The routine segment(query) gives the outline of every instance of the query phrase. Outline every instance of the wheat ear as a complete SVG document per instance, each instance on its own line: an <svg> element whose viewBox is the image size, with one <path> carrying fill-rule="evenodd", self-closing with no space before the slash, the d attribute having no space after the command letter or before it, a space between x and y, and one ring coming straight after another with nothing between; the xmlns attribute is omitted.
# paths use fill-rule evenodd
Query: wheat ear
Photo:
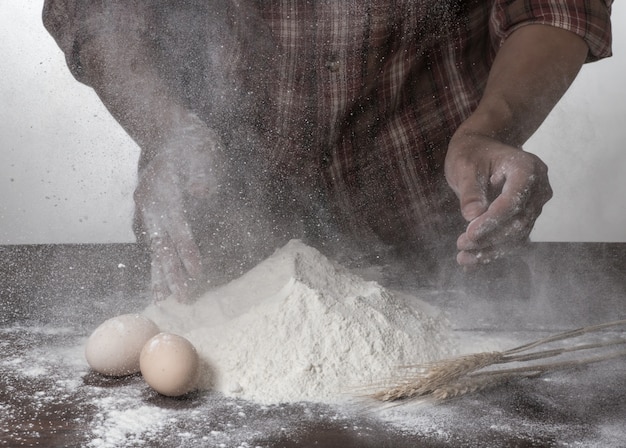
<svg viewBox="0 0 626 448"><path fill-rule="evenodd" d="M381 401L392 401L425 396L431 394L436 390L446 385L454 382L461 377L497 362L502 356L502 352L485 352L461 356L450 359L427 364L419 368L417 373L399 380L395 386L371 394L371 397Z"/></svg>
<svg viewBox="0 0 626 448"><path fill-rule="evenodd" d="M382 401L393 401L423 398L446 399L481 390L519 376L534 376L544 372L568 368L625 356L626 351L620 351L598 356L587 357L583 359L531 365L515 368L484 371L480 370L493 365L514 362L525 362L548 358L578 351L614 346L626 343L626 339L616 339L567 347L524 353L541 345L570 339L608 328L626 324L626 319L585 327L557 334L501 352L487 352L465 355L428 364L411 366L409 368L417 372L410 375L398 376L391 386L382 389L369 395L372 398Z"/></svg>

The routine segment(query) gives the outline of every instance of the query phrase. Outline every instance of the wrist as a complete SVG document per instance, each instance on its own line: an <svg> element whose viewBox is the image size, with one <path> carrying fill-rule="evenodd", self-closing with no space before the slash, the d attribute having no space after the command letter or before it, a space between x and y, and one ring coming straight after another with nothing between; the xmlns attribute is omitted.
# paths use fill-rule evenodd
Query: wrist
<svg viewBox="0 0 626 448"><path fill-rule="evenodd" d="M523 138L524 132L520 125L523 121L516 115L514 110L504 96L492 97L483 99L477 109L461 124L454 134L451 140L451 145L480 138L486 138L491 139L516 147L520 147L523 143Z"/></svg>

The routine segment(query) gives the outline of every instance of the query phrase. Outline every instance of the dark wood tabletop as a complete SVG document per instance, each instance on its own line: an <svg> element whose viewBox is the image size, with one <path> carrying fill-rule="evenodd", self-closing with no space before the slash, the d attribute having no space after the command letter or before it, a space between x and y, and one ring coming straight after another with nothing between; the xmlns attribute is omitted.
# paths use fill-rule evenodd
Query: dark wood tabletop
<svg viewBox="0 0 626 448"><path fill-rule="evenodd" d="M358 409L306 403L265 406L227 398L210 391L195 393L182 399L165 398L150 390L138 375L114 380L95 375L86 368L79 349L95 326L114 315L141 310L149 303L148 287L149 265L145 251L133 244L103 245L41 245L0 247L0 446L80 447L84 446L215 447L432 447L455 446L497 447L626 446L626 361L619 359L547 374L541 377L514 380L506 384L436 405L405 405L382 416L377 409ZM515 262L480 273L468 274L452 268L425 287L409 277L388 277L399 289L420 290L425 299L446 310L457 332L514 334L523 339L626 317L626 243L533 243Z"/></svg>

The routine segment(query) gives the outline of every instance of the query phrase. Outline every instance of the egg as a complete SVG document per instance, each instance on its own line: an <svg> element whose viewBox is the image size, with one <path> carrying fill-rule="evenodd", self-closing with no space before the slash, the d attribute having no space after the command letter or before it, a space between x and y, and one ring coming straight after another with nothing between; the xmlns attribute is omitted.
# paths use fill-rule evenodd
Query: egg
<svg viewBox="0 0 626 448"><path fill-rule="evenodd" d="M85 357L90 367L95 371L104 375L118 377L133 374L140 371L140 364L139 360L141 351L147 341L160 332L159 327L155 323L146 317L139 314L125 314L107 320L95 329L88 339L85 348Z"/></svg>
<svg viewBox="0 0 626 448"><path fill-rule="evenodd" d="M140 368L144 379L154 390L163 395L174 397L183 395L190 392L196 388L199 374L199 357L195 348L191 342L182 336L170 333L160 333L149 340L142 349L140 356Z"/></svg>

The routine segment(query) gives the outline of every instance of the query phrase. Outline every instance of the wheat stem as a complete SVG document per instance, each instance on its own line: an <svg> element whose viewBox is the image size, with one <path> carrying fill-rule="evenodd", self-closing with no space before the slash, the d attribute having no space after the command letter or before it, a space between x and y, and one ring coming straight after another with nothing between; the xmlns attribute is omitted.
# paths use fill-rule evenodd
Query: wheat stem
<svg viewBox="0 0 626 448"><path fill-rule="evenodd" d="M499 363L518 362L522 362L552 357L571 352L618 345L626 344L626 339L621 338L612 340L587 344L583 344L572 347L566 347L541 351L517 355L508 355L504 354L509 352L504 352L501 360Z"/></svg>
<svg viewBox="0 0 626 448"><path fill-rule="evenodd" d="M624 350L602 355L594 356L582 359L569 360L558 362L542 364L538 364L513 368L474 372L468 376L485 376L505 374L530 373L541 373L549 371L561 370L583 365L595 363L618 358L626 356L626 350Z"/></svg>
<svg viewBox="0 0 626 448"><path fill-rule="evenodd" d="M526 351L541 345L562 340L569 339L593 332L612 327L626 325L626 319L608 322L592 326L582 327L574 330L568 331L550 336L527 344L522 345L506 351L503 353L506 355L514 354L522 351Z"/></svg>

